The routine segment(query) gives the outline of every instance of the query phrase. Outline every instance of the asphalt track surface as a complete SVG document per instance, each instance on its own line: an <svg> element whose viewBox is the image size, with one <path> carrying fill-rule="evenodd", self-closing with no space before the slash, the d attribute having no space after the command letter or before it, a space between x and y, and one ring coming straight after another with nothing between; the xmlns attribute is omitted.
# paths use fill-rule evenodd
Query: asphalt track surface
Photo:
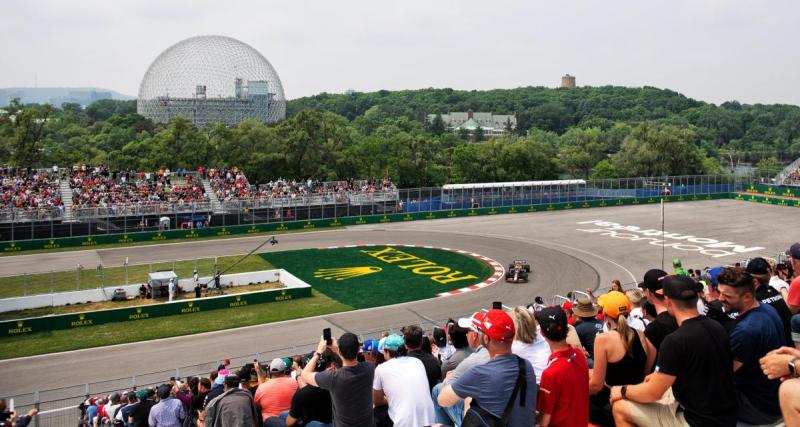
<svg viewBox="0 0 800 427"><path fill-rule="evenodd" d="M490 306L496 299L509 306L529 304L538 294L547 298L576 289L604 287L614 278L628 284L640 279L647 269L661 266L662 248L634 233L612 235L598 230L597 225L579 223L600 220L658 230L661 226L660 206L646 205L461 218L358 226L334 230L278 235L279 245L262 247L265 252L294 249L369 243L419 244L462 249L490 257L505 265L515 258L528 258L532 268L531 282L526 284L507 284L502 281L482 289L464 294L396 305L173 338L0 361L0 375L4 396L108 380L101 388L128 387L132 375L139 377L139 384L167 380L173 368L194 366L196 372L181 371L181 376L209 371L221 359L243 356L233 362L240 365L258 352L264 359L312 349L323 328L330 327L335 335L348 331L373 336L382 330L397 329L406 324L421 324L425 327ZM755 255L772 256L786 249L798 236L790 232L798 214L797 209L730 200L675 203L666 205L665 230L682 236L691 235L705 243L717 241L733 242L747 249L757 247L764 248L733 255L714 257L698 252L701 245L682 240L665 239L669 243L691 245L678 248L668 247L665 252L667 265L673 257L681 257L685 268L699 268L733 263ZM0 270L5 274L70 269L79 263L89 267L101 262L106 266L121 265L127 256L131 263L219 256L247 253L268 237L255 237L47 254L22 255L0 258Z"/></svg>

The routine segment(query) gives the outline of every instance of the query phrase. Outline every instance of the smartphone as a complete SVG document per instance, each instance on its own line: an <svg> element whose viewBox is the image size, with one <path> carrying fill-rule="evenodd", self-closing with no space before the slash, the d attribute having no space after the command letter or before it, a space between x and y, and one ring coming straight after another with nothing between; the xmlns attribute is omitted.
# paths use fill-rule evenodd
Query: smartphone
<svg viewBox="0 0 800 427"><path fill-rule="evenodd" d="M323 331L323 337L326 341L327 346L332 344L331 331L331 329L329 328L324 328Z"/></svg>
<svg viewBox="0 0 800 427"><path fill-rule="evenodd" d="M503 309L502 304L502 302L498 301L494 301L492 304L492 308L501 310Z"/></svg>

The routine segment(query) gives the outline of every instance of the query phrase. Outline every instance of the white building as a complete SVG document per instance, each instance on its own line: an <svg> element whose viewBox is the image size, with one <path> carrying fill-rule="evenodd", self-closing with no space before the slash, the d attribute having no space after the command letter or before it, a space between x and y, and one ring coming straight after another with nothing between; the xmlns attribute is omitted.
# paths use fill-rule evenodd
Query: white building
<svg viewBox="0 0 800 427"><path fill-rule="evenodd" d="M517 124L516 115L495 115L489 112L476 112L469 111L465 112L451 112L448 114L441 114L441 117L447 130L456 133L465 128L472 135L479 126L482 130L485 137L506 135L508 129L514 130ZM438 114L428 114L427 119L431 124Z"/></svg>

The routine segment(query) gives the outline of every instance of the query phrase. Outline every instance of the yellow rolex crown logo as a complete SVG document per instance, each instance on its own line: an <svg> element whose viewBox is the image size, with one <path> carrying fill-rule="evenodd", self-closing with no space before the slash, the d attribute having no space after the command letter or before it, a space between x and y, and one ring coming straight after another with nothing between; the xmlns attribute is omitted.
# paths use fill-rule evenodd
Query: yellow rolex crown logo
<svg viewBox="0 0 800 427"><path fill-rule="evenodd" d="M17 327L20 327L20 329L23 325L23 321L18 321L17 323Z"/></svg>
<svg viewBox="0 0 800 427"><path fill-rule="evenodd" d="M85 315L84 314L80 314L79 317L80 320L84 320L85 319Z"/></svg>
<svg viewBox="0 0 800 427"><path fill-rule="evenodd" d="M286 295L286 290L284 289L282 289L280 293L281 293L282 296Z"/></svg>
<svg viewBox="0 0 800 427"><path fill-rule="evenodd" d="M193 307L193 302L189 302L188 305L188 307Z"/></svg>
<svg viewBox="0 0 800 427"><path fill-rule="evenodd" d="M241 296L236 296L235 298L237 302L241 300Z"/></svg>
<svg viewBox="0 0 800 427"><path fill-rule="evenodd" d="M142 308L137 308L136 311L137 314L140 314L142 312Z"/></svg>
<svg viewBox="0 0 800 427"><path fill-rule="evenodd" d="M314 278L321 278L326 280L330 280L334 279L339 281L371 274L382 271L383 268L371 266L365 266L363 267L349 267L339 268L319 269L314 274Z"/></svg>

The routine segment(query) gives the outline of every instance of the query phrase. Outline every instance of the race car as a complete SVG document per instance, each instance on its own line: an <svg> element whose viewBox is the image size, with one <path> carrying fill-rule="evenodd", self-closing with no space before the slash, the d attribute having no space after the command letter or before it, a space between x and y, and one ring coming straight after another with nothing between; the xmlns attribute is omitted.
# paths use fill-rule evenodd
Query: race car
<svg viewBox="0 0 800 427"><path fill-rule="evenodd" d="M514 260L509 266L506 272L505 277L505 281L508 282L517 283L528 282L528 278L530 271L530 266L526 260Z"/></svg>

